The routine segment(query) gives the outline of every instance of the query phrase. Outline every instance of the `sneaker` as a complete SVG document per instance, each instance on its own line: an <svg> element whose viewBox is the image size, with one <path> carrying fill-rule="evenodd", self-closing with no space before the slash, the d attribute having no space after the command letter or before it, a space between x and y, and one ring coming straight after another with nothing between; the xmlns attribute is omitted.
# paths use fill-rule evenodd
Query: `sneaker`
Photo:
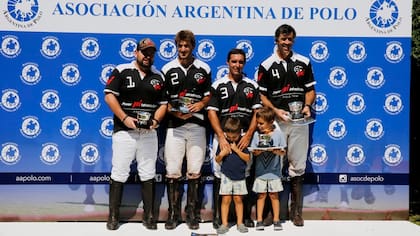
<svg viewBox="0 0 420 236"><path fill-rule="evenodd" d="M260 230L258 231L264 230L264 224L261 220L260 222L257 222L256 226L256 230Z"/></svg>
<svg viewBox="0 0 420 236"><path fill-rule="evenodd" d="M278 231L283 229L282 226L281 222L279 221L275 221L277 222L273 222L275 232L276 231Z"/></svg>
<svg viewBox="0 0 420 236"><path fill-rule="evenodd" d="M237 227L237 230L241 233L247 233L248 232L248 228L243 224L239 224Z"/></svg>
<svg viewBox="0 0 420 236"><path fill-rule="evenodd" d="M230 229L226 226L222 224L216 231L217 231L217 234L224 234L228 232L229 230Z"/></svg>
<svg viewBox="0 0 420 236"><path fill-rule="evenodd" d="M244 225L249 228L251 228L255 227L253 220L249 219L244 219Z"/></svg>

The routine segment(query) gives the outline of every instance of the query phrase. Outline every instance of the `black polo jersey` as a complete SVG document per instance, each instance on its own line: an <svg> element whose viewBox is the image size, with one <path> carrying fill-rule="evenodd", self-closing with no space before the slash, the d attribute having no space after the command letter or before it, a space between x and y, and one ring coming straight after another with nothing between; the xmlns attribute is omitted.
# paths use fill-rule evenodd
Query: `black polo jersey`
<svg viewBox="0 0 420 236"><path fill-rule="evenodd" d="M296 53L293 53L291 57L285 61L278 57L277 53L274 53L260 64L258 72L258 83L260 92L270 100L274 106L289 111L288 103L294 101L301 101L305 104L305 93L314 89L315 82L312 67L309 58ZM287 64L287 71L285 68L283 64Z"/></svg>
<svg viewBox="0 0 420 236"><path fill-rule="evenodd" d="M167 103L164 90L164 76L152 65L151 71L142 78L133 61L132 63L122 64L118 65L113 71L109 78L108 78L104 93L111 93L115 94L122 108L127 115L136 118L138 113L143 112L149 112L153 118L154 113L159 106ZM129 130L127 128L114 113L114 132L121 130Z"/></svg>
<svg viewBox="0 0 420 236"><path fill-rule="evenodd" d="M222 128L226 120L229 116L240 117L243 130L246 131L249 127L253 114L254 109L262 107L258 89L258 85L254 80L244 77L237 83L235 89L234 83L226 76L213 82L211 90L211 98L207 108L209 110L213 110L217 111Z"/></svg>
<svg viewBox="0 0 420 236"><path fill-rule="evenodd" d="M188 68L184 68L177 59L172 60L162 67L162 72L165 77L165 86L167 98L173 107L177 108L179 107L178 100L181 97L185 97L190 99L194 102L201 101L206 96L210 96L211 80L211 70L209 65L202 61L195 58L192 64ZM183 120L171 115L167 115L168 121L168 127L178 127L183 125L183 124L192 122L204 126L207 122L207 117L206 110L204 108L199 112L204 116L204 121L194 116L186 120Z"/></svg>

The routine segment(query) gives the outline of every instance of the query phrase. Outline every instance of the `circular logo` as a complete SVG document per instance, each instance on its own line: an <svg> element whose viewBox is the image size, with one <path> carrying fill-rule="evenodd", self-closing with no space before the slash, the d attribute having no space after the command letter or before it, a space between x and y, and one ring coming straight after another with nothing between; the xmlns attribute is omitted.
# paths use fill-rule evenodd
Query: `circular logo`
<svg viewBox="0 0 420 236"><path fill-rule="evenodd" d="M400 113L402 111L403 107L403 103L401 98L399 94L395 93L391 93L386 95L385 103L384 108L387 113L391 115L396 115Z"/></svg>
<svg viewBox="0 0 420 236"><path fill-rule="evenodd" d="M99 159L100 158L98 149L96 145L97 144L89 143L85 143L87 144L83 144L82 147L80 154L80 159L84 164L89 165L93 165L97 163Z"/></svg>
<svg viewBox="0 0 420 236"><path fill-rule="evenodd" d="M386 165L387 164L389 166L398 166L401 162L403 158L402 157L401 151L399 146L394 144L389 144L391 145L387 145L385 150L383 159Z"/></svg>
<svg viewBox="0 0 420 236"><path fill-rule="evenodd" d="M85 59L92 60L96 59L100 54L100 48L97 39L93 38L85 38L82 43L80 52L81 54Z"/></svg>
<svg viewBox="0 0 420 236"><path fill-rule="evenodd" d="M32 0L30 1L26 0L22 1L16 0L8 0L7 5L8 14L15 20L18 22L28 22L32 20L37 16L39 9L39 7L38 0Z"/></svg>
<svg viewBox="0 0 420 236"><path fill-rule="evenodd" d="M348 53L347 55L349 60L355 63L360 63L364 61L367 56L366 50L364 45L363 42L352 42L349 47L348 49Z"/></svg>
<svg viewBox="0 0 420 236"><path fill-rule="evenodd" d="M403 49L400 42L391 42L387 44L386 52L384 56L387 61L393 63L397 63L401 61L404 57Z"/></svg>
<svg viewBox="0 0 420 236"><path fill-rule="evenodd" d="M364 152L361 146L359 145L350 145L347 151L346 160L350 165L354 166L358 166L362 164L365 160L365 157Z"/></svg>
<svg viewBox="0 0 420 236"><path fill-rule="evenodd" d="M340 88L344 87L347 83L348 81L346 73L344 68L340 67L335 67L333 68L332 68L330 73L328 82L332 87L336 88Z"/></svg>
<svg viewBox="0 0 420 236"><path fill-rule="evenodd" d="M28 117L24 117L21 126L21 133L24 137L31 138L36 138L41 132L40 124L37 117L31 116L26 116Z"/></svg>
<svg viewBox="0 0 420 236"><path fill-rule="evenodd" d="M17 163L18 163L21 158L20 151L17 144L15 143L4 143L2 146L1 155L1 159L4 164L9 165L13 165Z"/></svg>
<svg viewBox="0 0 420 236"><path fill-rule="evenodd" d="M110 65L111 64L107 65L104 65L103 64L101 73L100 82L104 85L106 85L106 83L108 79L111 75L114 69L115 69L115 65Z"/></svg>
<svg viewBox="0 0 420 236"><path fill-rule="evenodd" d="M327 43L323 41L316 41L312 43L311 52L310 57L311 55L312 60L316 61L317 62L323 62L327 60L329 56L329 52L328 50Z"/></svg>
<svg viewBox="0 0 420 236"><path fill-rule="evenodd" d="M100 129L100 133L102 136L102 137L110 139L111 138L112 138L114 124L113 119L112 117L103 117L102 120Z"/></svg>
<svg viewBox="0 0 420 236"><path fill-rule="evenodd" d="M215 57L216 56L216 52L215 47L212 40L201 40L198 45L197 49L198 55L203 61L209 61Z"/></svg>
<svg viewBox="0 0 420 236"><path fill-rule="evenodd" d="M21 103L19 95L17 90L11 89L7 89L2 91L1 103L0 105L3 109L7 111L12 112L16 111L21 105Z"/></svg>
<svg viewBox="0 0 420 236"><path fill-rule="evenodd" d="M236 48L241 49L245 52L246 57L246 61L247 61L251 60L254 55L254 53L251 41L247 40L239 40L241 41L237 41L237 43Z"/></svg>
<svg viewBox="0 0 420 236"><path fill-rule="evenodd" d="M382 87L385 82L384 74L383 73L381 68L373 67L371 68L369 68L368 71L366 78L366 83L368 87L375 89Z"/></svg>
<svg viewBox="0 0 420 236"><path fill-rule="evenodd" d="M80 73L78 68L77 65L73 64L67 64L66 66L65 64L61 74L61 81L65 84L69 86L73 86L79 83L81 79Z"/></svg>
<svg viewBox="0 0 420 236"><path fill-rule="evenodd" d="M389 28L395 24L396 24L398 17L399 14L398 7L394 1L392 0L377 0L372 2L372 4L369 10L369 17L372 23L379 28Z"/></svg>
<svg viewBox="0 0 420 236"><path fill-rule="evenodd" d="M21 50L20 44L16 36L7 35L2 37L1 51L2 55L8 58L14 58L18 56L20 54Z"/></svg>
<svg viewBox="0 0 420 236"><path fill-rule="evenodd" d="M58 57L61 53L61 49L60 44L57 38L49 36L44 38L41 46L41 54L46 58L50 59L54 59Z"/></svg>
<svg viewBox="0 0 420 236"><path fill-rule="evenodd" d="M228 66L226 65L222 65L224 66L219 66L217 69L216 76L216 80L224 77L228 75L229 71Z"/></svg>
<svg viewBox="0 0 420 236"><path fill-rule="evenodd" d="M75 138L79 135L81 131L79 123L76 117L65 117L63 119L61 127L60 132L65 138L71 138L69 139Z"/></svg>
<svg viewBox="0 0 420 236"><path fill-rule="evenodd" d="M168 39L164 39L160 41L159 51L159 55L162 60L169 61L175 59L177 52L176 44L175 44L174 40Z"/></svg>
<svg viewBox="0 0 420 236"><path fill-rule="evenodd" d="M42 145L41 155L40 158L42 162L48 165L53 165L59 162L61 155L60 157L60 152L58 148L58 145L54 143L46 143Z"/></svg>
<svg viewBox="0 0 420 236"><path fill-rule="evenodd" d="M129 60L133 60L135 56L135 52L137 45L137 43L135 39L129 38L125 38L127 39L123 39L120 48L120 56L124 59Z"/></svg>
<svg viewBox="0 0 420 236"><path fill-rule="evenodd" d="M330 121L328 129L328 133L329 137L335 140L340 140L344 138L347 132L345 124L343 120L338 118L337 118L330 120Z"/></svg>
<svg viewBox="0 0 420 236"><path fill-rule="evenodd" d="M377 140L381 138L383 136L384 132L384 128L381 121L378 119L369 119L365 129L365 134L367 137L368 138L372 140Z"/></svg>
<svg viewBox="0 0 420 236"><path fill-rule="evenodd" d="M328 109L328 102L327 98L325 94L320 92L317 92L313 108L317 114L321 114L325 113Z"/></svg>
<svg viewBox="0 0 420 236"><path fill-rule="evenodd" d="M34 63L26 63L22 69L21 74L21 81L28 85L34 85L38 83L41 79L40 71L38 65Z"/></svg>
<svg viewBox="0 0 420 236"><path fill-rule="evenodd" d="M360 114L364 111L366 107L364 99L362 94L358 93L351 93L350 95L349 93L349 98L348 98L346 107L349 112L353 114Z"/></svg>
<svg viewBox="0 0 420 236"><path fill-rule="evenodd" d="M61 104L60 98L57 91L53 90L44 90L43 93L41 100L41 108L45 111L50 112L54 112L58 110L60 108Z"/></svg>
<svg viewBox="0 0 420 236"><path fill-rule="evenodd" d="M80 107L86 112L93 113L91 112L96 112L99 108L100 107L99 98L96 91L90 90L86 91L84 91L81 100Z"/></svg>
<svg viewBox="0 0 420 236"><path fill-rule="evenodd" d="M312 145L310 151L310 159L313 164L319 166L325 164L328 158L326 150L324 146L319 144L315 144L317 145Z"/></svg>

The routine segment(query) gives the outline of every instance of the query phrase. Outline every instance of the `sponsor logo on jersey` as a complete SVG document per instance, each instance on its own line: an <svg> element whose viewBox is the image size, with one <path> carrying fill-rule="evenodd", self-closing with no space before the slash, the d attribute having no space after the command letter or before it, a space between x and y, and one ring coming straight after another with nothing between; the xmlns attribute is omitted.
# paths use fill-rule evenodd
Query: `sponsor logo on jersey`
<svg viewBox="0 0 420 236"><path fill-rule="evenodd" d="M177 55L177 50L176 45L173 39L164 39L160 41L160 45L158 49L160 58L165 61L170 61L174 59Z"/></svg>
<svg viewBox="0 0 420 236"><path fill-rule="evenodd" d="M99 44L97 39L95 38L90 37L82 39L82 43L80 52L81 56L85 58L85 59L92 60L98 58L101 52Z"/></svg>
<svg viewBox="0 0 420 236"><path fill-rule="evenodd" d="M400 94L396 93L390 93L386 95L384 109L388 114L392 115L396 115L400 113L404 107L403 104Z"/></svg>
<svg viewBox="0 0 420 236"><path fill-rule="evenodd" d="M80 105L81 109L85 111L86 112L91 113L95 112L99 109L100 105L99 98L96 91L92 90L85 90L87 91L83 91L82 94Z"/></svg>
<svg viewBox="0 0 420 236"><path fill-rule="evenodd" d="M326 163L328 158L328 156L324 145L320 144L315 144L311 146L310 151L310 158L311 162L315 165L320 166Z"/></svg>
<svg viewBox="0 0 420 236"><path fill-rule="evenodd" d="M42 12L39 8L38 0L8 0L7 3L7 10L3 14L8 22L18 28L22 29L26 29L31 27L37 24L40 20L42 16Z"/></svg>
<svg viewBox="0 0 420 236"><path fill-rule="evenodd" d="M100 133L102 137L109 139L112 138L114 124L113 119L113 118L109 116L107 117L103 117L102 120L99 132Z"/></svg>
<svg viewBox="0 0 420 236"><path fill-rule="evenodd" d="M23 136L27 138L35 138L41 133L41 129L40 124L37 117L33 116L25 116L27 117L23 117L23 121L22 122L20 131Z"/></svg>
<svg viewBox="0 0 420 236"><path fill-rule="evenodd" d="M346 136L347 132L344 120L337 118L335 118L331 120L330 121L328 129L328 134L330 138L336 140L340 140L344 138Z"/></svg>
<svg viewBox="0 0 420 236"><path fill-rule="evenodd" d="M400 42L393 41L388 43L387 44L386 51L385 56L384 54L386 60L391 63L398 63L404 58L404 54L403 49Z"/></svg>
<svg viewBox="0 0 420 236"><path fill-rule="evenodd" d="M77 65L75 64L65 64L64 66L63 64L63 69L61 75L61 81L65 84L69 86L73 86L78 84L80 82L81 78L81 76Z"/></svg>
<svg viewBox="0 0 420 236"><path fill-rule="evenodd" d="M58 163L61 158L60 151L57 144L55 143L46 143L42 145L41 155L40 158L43 163L49 165L54 165Z"/></svg>
<svg viewBox="0 0 420 236"><path fill-rule="evenodd" d="M366 121L368 122L365 129L365 133L366 137L372 140L379 140L384 134L384 128L381 120L374 118L375 119L370 119Z"/></svg>
<svg viewBox="0 0 420 236"><path fill-rule="evenodd" d="M363 97L363 94L359 93L352 93L348 95L348 98L346 107L349 112L356 115L360 114L365 110L366 106L365 101Z"/></svg>
<svg viewBox="0 0 420 236"><path fill-rule="evenodd" d="M54 112L58 110L60 108L61 104L60 98L57 91L55 90L45 90L41 93L43 93L40 105L43 110L49 112Z"/></svg>
<svg viewBox="0 0 420 236"><path fill-rule="evenodd" d="M119 53L122 58L126 60L134 60L135 56L135 52L137 45L137 43L135 39L129 38L124 38L126 39L122 39L122 40Z"/></svg>
<svg viewBox="0 0 420 236"><path fill-rule="evenodd" d="M366 59L367 55L366 49L363 42L359 41L354 41L356 42L351 42L349 47L348 49L348 53L347 55L348 59L354 63L360 63L364 61Z"/></svg>
<svg viewBox="0 0 420 236"><path fill-rule="evenodd" d="M201 60L205 61L209 61L213 59L216 55L216 50L213 41L208 39L207 39L199 41L197 49L198 56Z"/></svg>
<svg viewBox="0 0 420 236"><path fill-rule="evenodd" d="M80 159L82 162L83 163L87 165L92 165L96 164L99 160L100 158L99 151L96 144L92 143L84 143L86 144L82 144L82 148L80 154Z"/></svg>
<svg viewBox="0 0 420 236"><path fill-rule="evenodd" d="M15 143L8 142L2 144L1 155L1 160L4 164L9 165L13 165L17 163L18 163L21 158L20 151L18 145Z"/></svg>
<svg viewBox="0 0 420 236"><path fill-rule="evenodd" d="M11 112L18 110L21 105L21 103L19 95L17 90L13 89L6 89L2 91L2 94L0 106L6 111Z"/></svg>
<svg viewBox="0 0 420 236"><path fill-rule="evenodd" d="M25 63L23 66L21 73L21 78L22 82L28 85L34 85L38 83L41 79L41 75L38 64L34 63Z"/></svg>
<svg viewBox="0 0 420 236"><path fill-rule="evenodd" d="M58 57L61 53L61 47L58 38L50 36L43 38L43 42L42 42L40 51L43 56L48 59L54 59Z"/></svg>
<svg viewBox="0 0 420 236"><path fill-rule="evenodd" d="M334 67L330 69L330 72L328 82L333 88L343 88L348 82L347 75L345 69L342 67Z"/></svg>
<svg viewBox="0 0 420 236"><path fill-rule="evenodd" d="M324 62L328 59L329 55L329 52L327 44L325 41L314 41L312 44L310 56L313 61L318 62Z"/></svg>
<svg viewBox="0 0 420 236"><path fill-rule="evenodd" d="M317 92L316 95L315 101L313 107L314 111L315 109L316 114L321 114L325 113L328 109L328 100L325 94L321 92Z"/></svg>
<svg viewBox="0 0 420 236"><path fill-rule="evenodd" d="M366 157L365 157L363 149L361 145L355 144L353 144L348 146L347 153L345 158L348 163L353 166L358 166L364 163Z"/></svg>
<svg viewBox="0 0 420 236"><path fill-rule="evenodd" d="M403 159L400 148L401 147L395 144L390 144L385 147L386 148L384 153L383 160L387 166L398 166L401 162Z"/></svg>
<svg viewBox="0 0 420 236"><path fill-rule="evenodd" d="M78 119L75 117L69 116L63 118L62 121L60 132L61 133L63 137L70 139L76 138L80 133L81 131Z"/></svg>
<svg viewBox="0 0 420 236"><path fill-rule="evenodd" d="M248 40L240 40L235 43L237 43L236 48L241 49L245 52L246 57L246 61L248 61L252 59L254 55L254 51L252 46L252 42Z"/></svg>
<svg viewBox="0 0 420 236"><path fill-rule="evenodd" d="M382 69L383 68L376 67L372 67L368 69L368 72L366 77L366 81L367 86L373 89L378 89L382 87L384 85L385 81L384 75Z"/></svg>
<svg viewBox="0 0 420 236"><path fill-rule="evenodd" d="M370 6L369 15L365 21L371 29L379 34L389 34L396 30L401 23L401 18L399 14L398 6L394 0L374 0Z"/></svg>
<svg viewBox="0 0 420 236"><path fill-rule="evenodd" d="M17 37L15 36L10 35L6 35L2 37L1 51L2 55L8 58L16 58L21 52L21 47Z"/></svg>

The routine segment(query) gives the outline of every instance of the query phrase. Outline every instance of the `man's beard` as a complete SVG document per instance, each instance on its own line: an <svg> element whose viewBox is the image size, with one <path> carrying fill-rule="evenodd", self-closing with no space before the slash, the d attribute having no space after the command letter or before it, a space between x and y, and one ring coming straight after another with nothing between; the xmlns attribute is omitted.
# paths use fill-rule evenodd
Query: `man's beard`
<svg viewBox="0 0 420 236"><path fill-rule="evenodd" d="M149 65L145 65L143 62L143 61L136 59L136 61L141 70L146 71L150 71L151 65L151 61Z"/></svg>

